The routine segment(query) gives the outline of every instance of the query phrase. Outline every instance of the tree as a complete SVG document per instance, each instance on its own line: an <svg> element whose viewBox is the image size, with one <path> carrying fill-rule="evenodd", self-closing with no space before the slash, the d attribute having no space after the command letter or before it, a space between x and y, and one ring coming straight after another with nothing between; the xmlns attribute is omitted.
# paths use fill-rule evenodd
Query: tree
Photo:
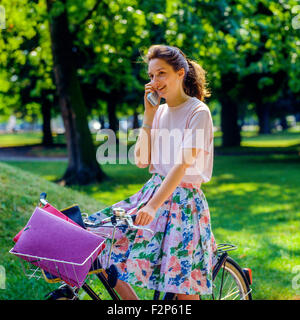
<svg viewBox="0 0 300 320"><path fill-rule="evenodd" d="M106 177L96 160L96 154L91 135L89 129L87 119L87 112L76 70L73 51L73 40L72 35L69 29L68 15L66 5L66 0L59 1L47 0L47 5L49 16L51 41L52 47L54 75L59 99L59 103L65 127L69 160L67 169L62 180L67 184L88 184L92 182L101 181Z"/></svg>
<svg viewBox="0 0 300 320"><path fill-rule="evenodd" d="M213 82L215 94L222 105L222 118L223 146L238 146L240 141L239 119L245 107L251 103L255 103L262 133L268 130L269 115L273 112L274 104L280 97L284 97L287 92L300 93L299 68L295 67L300 63L296 58L299 54L299 33L291 27L293 6L297 3L293 0L279 2L262 0L251 1L241 0L236 1L216 0L207 2L198 1L199 5L197 15L201 17L202 9L205 14L201 19L201 24L206 32L201 40L207 51L206 64L212 68L214 78Z"/></svg>
<svg viewBox="0 0 300 320"><path fill-rule="evenodd" d="M55 101L55 88L53 82L51 70L51 52L48 45L49 41L49 35L44 31L45 27L43 17L44 8L33 3L28 4L27 1L19 1L17 7L11 2L3 1L8 14L7 29L3 31L3 36L0 43L1 49L1 53L2 71L0 77L7 85L0 87L3 99L8 100L8 96L14 97L14 104L6 103L1 106L9 114L12 112L29 121L36 120L42 113L43 131L43 137L42 144L48 146L53 144L51 129L50 125L51 117L51 110Z"/></svg>
<svg viewBox="0 0 300 320"><path fill-rule="evenodd" d="M116 1L112 2L101 2L93 15L82 24L74 38L80 80L83 85L83 92L86 97L89 97L89 108L98 108L99 100L105 102L106 106L106 113L108 117L110 128L117 133L118 129L118 112L127 115L136 113L137 107L142 103L143 97L143 84L144 80L141 76L142 67L138 62L140 54L140 49L148 38L148 34L145 31L146 27L145 14L140 7L135 1ZM76 13L71 23L76 24Z"/></svg>

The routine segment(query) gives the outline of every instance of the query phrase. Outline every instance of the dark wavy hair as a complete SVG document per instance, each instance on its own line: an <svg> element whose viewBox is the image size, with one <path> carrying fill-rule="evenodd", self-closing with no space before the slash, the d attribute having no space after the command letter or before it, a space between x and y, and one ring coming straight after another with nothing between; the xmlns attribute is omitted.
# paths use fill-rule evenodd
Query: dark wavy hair
<svg viewBox="0 0 300 320"><path fill-rule="evenodd" d="M152 45L148 50L144 60L147 64L153 59L157 58L162 59L166 62L173 67L174 71L177 71L184 67L185 75L183 85L184 92L188 95L192 97L196 97L200 100L203 101L210 96L210 92L207 86L206 77L206 71L195 61L188 59L184 53L180 49L176 47L164 45Z"/></svg>

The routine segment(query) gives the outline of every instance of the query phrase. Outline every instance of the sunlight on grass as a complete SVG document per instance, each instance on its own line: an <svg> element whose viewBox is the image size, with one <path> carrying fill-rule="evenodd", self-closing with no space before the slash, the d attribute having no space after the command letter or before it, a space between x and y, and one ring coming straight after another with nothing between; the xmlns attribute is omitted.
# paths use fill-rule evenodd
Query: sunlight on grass
<svg viewBox="0 0 300 320"><path fill-rule="evenodd" d="M97 200L107 205L111 205L124 199L129 197L135 193L142 187L142 184L131 184L127 186L117 185L115 186L112 191L104 191L105 187L94 186L90 188L88 192L85 191L79 187L78 186L78 190L85 192Z"/></svg>
<svg viewBox="0 0 300 320"><path fill-rule="evenodd" d="M268 147L289 147L294 146L300 143L300 139L295 139L291 140L286 140L282 141L278 140L262 141L243 141L241 142L241 146L246 147L261 147L259 148Z"/></svg>
<svg viewBox="0 0 300 320"><path fill-rule="evenodd" d="M294 146L300 144L300 132L278 132L278 133L263 135L258 135L251 137L243 138L241 144L241 146L248 147L260 147L258 148L266 147L264 148L273 147L289 147Z"/></svg>
<svg viewBox="0 0 300 320"><path fill-rule="evenodd" d="M219 186L218 190L215 190L214 193L219 192L231 192L232 194L241 195L245 195L245 193L250 192L256 191L260 186L254 183L227 183L220 186Z"/></svg>
<svg viewBox="0 0 300 320"><path fill-rule="evenodd" d="M21 146L34 144L38 144L42 142L42 133L40 132L30 132L28 133L12 133L0 134L0 148L3 147Z"/></svg>

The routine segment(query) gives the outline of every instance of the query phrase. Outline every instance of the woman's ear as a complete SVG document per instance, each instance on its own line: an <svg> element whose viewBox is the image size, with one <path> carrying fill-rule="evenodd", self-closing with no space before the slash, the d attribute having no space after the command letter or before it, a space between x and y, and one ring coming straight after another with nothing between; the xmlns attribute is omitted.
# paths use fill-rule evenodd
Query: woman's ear
<svg viewBox="0 0 300 320"><path fill-rule="evenodd" d="M180 79L181 77L183 80L185 73L185 72L184 68L182 68L178 70L177 73Z"/></svg>

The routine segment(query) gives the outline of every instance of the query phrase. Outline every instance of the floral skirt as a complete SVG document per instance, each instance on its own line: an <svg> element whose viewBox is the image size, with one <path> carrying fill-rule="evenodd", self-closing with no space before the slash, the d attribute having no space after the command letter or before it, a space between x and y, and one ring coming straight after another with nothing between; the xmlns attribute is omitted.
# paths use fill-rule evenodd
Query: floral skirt
<svg viewBox="0 0 300 320"><path fill-rule="evenodd" d="M114 264L118 271L118 278L133 285L164 292L188 294L212 294L212 269L216 259L216 244L211 229L209 208L204 194L201 189L190 183L181 183L157 211L154 220L145 227L151 229L154 233L147 231L130 229L126 226L116 231L110 260L110 264ZM91 215L89 219L93 221L99 221L111 215L112 208L119 207L124 209L130 214L134 214L149 201L165 178L158 174L154 174L136 194L111 206ZM107 266L108 256L112 240L108 239L106 249L101 253L100 258L102 265ZM105 228L99 228L96 230L111 235L111 229Z"/></svg>

